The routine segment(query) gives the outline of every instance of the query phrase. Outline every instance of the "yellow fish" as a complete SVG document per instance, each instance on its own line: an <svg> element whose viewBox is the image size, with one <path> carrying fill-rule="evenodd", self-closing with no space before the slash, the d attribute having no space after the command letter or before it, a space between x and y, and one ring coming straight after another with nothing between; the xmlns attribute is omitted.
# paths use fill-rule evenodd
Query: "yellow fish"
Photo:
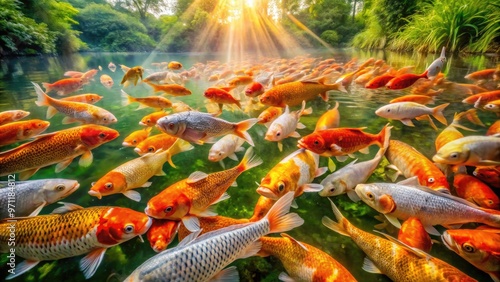
<svg viewBox="0 0 500 282"><path fill-rule="evenodd" d="M122 68L122 70L126 71L125 75L124 75L120 84L124 84L124 88L128 86L129 82L133 82L135 87L140 77L141 81L143 78L144 68L137 66L127 69L126 70L126 66L120 65Z"/></svg>

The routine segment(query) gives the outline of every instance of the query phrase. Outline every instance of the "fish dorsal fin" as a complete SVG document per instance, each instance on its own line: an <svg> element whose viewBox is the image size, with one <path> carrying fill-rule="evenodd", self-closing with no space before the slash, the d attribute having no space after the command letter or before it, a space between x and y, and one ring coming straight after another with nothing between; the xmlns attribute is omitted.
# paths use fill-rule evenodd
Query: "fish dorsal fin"
<svg viewBox="0 0 500 282"><path fill-rule="evenodd" d="M72 203L64 202L59 202L57 203L64 205L53 210L52 214L62 214L67 212L74 211L82 209L84 209L83 207Z"/></svg>
<svg viewBox="0 0 500 282"><path fill-rule="evenodd" d="M394 243L417 256L421 258L424 258L429 259L433 257L431 256L425 252L419 249L415 248L412 247L399 240L398 239L393 237L388 234L376 230L373 231L382 235L387 239L393 243Z"/></svg>
<svg viewBox="0 0 500 282"><path fill-rule="evenodd" d="M306 251L308 251L308 248L301 242L295 239L289 235L285 233L281 233L280 235L285 238L288 238L289 239L294 243L298 245L303 249Z"/></svg>
<svg viewBox="0 0 500 282"><path fill-rule="evenodd" d="M299 154L305 151L307 149L302 149L304 148L300 149L299 149L293 152L282 160L281 159L280 163L285 163Z"/></svg>
<svg viewBox="0 0 500 282"><path fill-rule="evenodd" d="M414 176L409 178L408 178L396 183L396 184L400 185L413 186L420 186L418 179L418 176Z"/></svg>
<svg viewBox="0 0 500 282"><path fill-rule="evenodd" d="M375 274L383 274L383 272L375 265L373 261L372 261L367 257L365 257L363 263L362 269L367 272Z"/></svg>
<svg viewBox="0 0 500 282"><path fill-rule="evenodd" d="M205 173L200 171L195 171L188 177L187 182L188 184L195 183L208 177L208 174Z"/></svg>
<svg viewBox="0 0 500 282"><path fill-rule="evenodd" d="M183 247L188 245L196 239L201 234L202 230L203 229L198 229L198 230L192 233L191 233L187 236L180 242L179 243L176 247L178 248Z"/></svg>
<svg viewBox="0 0 500 282"><path fill-rule="evenodd" d="M254 222L247 222L249 223L245 223L228 226L223 228L205 233L198 237L195 241L197 242L210 238L217 236L221 234L236 230L242 228L243 228L249 225L254 224Z"/></svg>

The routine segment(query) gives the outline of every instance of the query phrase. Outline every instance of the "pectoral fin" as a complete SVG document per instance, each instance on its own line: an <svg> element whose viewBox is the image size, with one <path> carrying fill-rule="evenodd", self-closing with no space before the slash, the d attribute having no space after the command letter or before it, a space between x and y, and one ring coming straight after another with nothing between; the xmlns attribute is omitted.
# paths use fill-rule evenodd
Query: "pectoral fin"
<svg viewBox="0 0 500 282"><path fill-rule="evenodd" d="M93 160L93 156L91 151L90 150L86 150L80 158L79 163L80 166L86 167L90 166Z"/></svg>
<svg viewBox="0 0 500 282"><path fill-rule="evenodd" d="M55 168L55 172L58 173L63 170L69 166L73 160L72 158L65 160L57 164Z"/></svg>
<svg viewBox="0 0 500 282"><path fill-rule="evenodd" d="M381 270L367 257L364 258L362 269L366 271L367 272L377 274L383 274Z"/></svg>
<svg viewBox="0 0 500 282"><path fill-rule="evenodd" d="M40 169L41 168L33 168L35 169L26 170L19 173L19 176L20 180L26 180L28 179ZM58 172L57 169L56 167L56 172Z"/></svg>
<svg viewBox="0 0 500 282"><path fill-rule="evenodd" d="M393 216L386 214L384 214L384 215L391 224L396 227L400 229L401 228L401 224L397 218Z"/></svg>
<svg viewBox="0 0 500 282"><path fill-rule="evenodd" d="M32 217L36 216L40 213L42 209L47 203L45 200L41 205L40 205L29 215L28 216L28 217Z"/></svg>
<svg viewBox="0 0 500 282"><path fill-rule="evenodd" d="M140 203L141 197L140 193L134 190L128 190L124 192L123 191L123 195L132 200Z"/></svg>
<svg viewBox="0 0 500 282"><path fill-rule="evenodd" d="M288 275L287 273L283 272L282 271L279 275L278 279L284 282L296 282L296 280L295 280Z"/></svg>
<svg viewBox="0 0 500 282"><path fill-rule="evenodd" d="M16 265L15 270L15 274L10 274L4 279L8 280L12 279L21 275L28 271L37 265L40 261L26 260L25 260L20 263Z"/></svg>
<svg viewBox="0 0 500 282"><path fill-rule="evenodd" d="M182 221L185 227L191 232L195 232L199 230L200 228L200 224L198 218L195 216L186 216L182 218Z"/></svg>
<svg viewBox="0 0 500 282"><path fill-rule="evenodd" d="M236 282L239 281L239 274L236 267L232 266L222 270L214 276L207 281L214 282L227 282L232 281Z"/></svg>
<svg viewBox="0 0 500 282"><path fill-rule="evenodd" d="M407 126L414 127L414 125L412 121L410 120L412 119L401 119L400 121L405 125Z"/></svg>
<svg viewBox="0 0 500 282"><path fill-rule="evenodd" d="M92 251L83 258L80 262L80 268L82 271L86 279L88 279L93 276L101 262L102 262L104 255L107 249L105 248L99 248Z"/></svg>

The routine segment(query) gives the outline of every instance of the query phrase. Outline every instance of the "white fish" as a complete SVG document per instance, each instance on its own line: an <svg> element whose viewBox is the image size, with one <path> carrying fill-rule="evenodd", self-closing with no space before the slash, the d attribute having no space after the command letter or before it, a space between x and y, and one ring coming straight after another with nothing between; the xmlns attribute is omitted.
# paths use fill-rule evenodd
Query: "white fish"
<svg viewBox="0 0 500 282"><path fill-rule="evenodd" d="M439 121L445 125L447 125L447 122L443 114L443 110L450 104L448 103L437 106L434 108L429 108L421 104L413 102L398 102L386 105L376 110L377 115L388 119L399 120L404 124L408 126L414 126L411 119L415 118L419 118L423 116L432 115Z"/></svg>
<svg viewBox="0 0 500 282"><path fill-rule="evenodd" d="M356 163L356 159L352 162L324 178L320 184L323 185L323 190L319 192L319 196L325 197L336 196L342 194L347 193L350 198L354 197L357 198L354 188L358 184L366 182L378 165L385 153L387 146L384 146L384 148L380 148L377 154L372 160Z"/></svg>
<svg viewBox="0 0 500 282"><path fill-rule="evenodd" d="M469 136L460 138L450 142L441 147L433 157L432 160L437 163L441 163L455 165L484 166L496 166L500 165L500 137L496 136Z"/></svg>
<svg viewBox="0 0 500 282"><path fill-rule="evenodd" d="M302 129L306 126L299 122L300 117L305 114L312 114L312 108L305 109L305 101L303 101L301 110L290 113L288 105L286 107L285 112L273 121L265 135L265 140L279 142L278 145L280 151L282 151L282 144L280 141L290 136L295 138L299 138L301 137L299 133L294 130L298 129Z"/></svg>
<svg viewBox="0 0 500 282"><path fill-rule="evenodd" d="M43 180L25 181L16 181L14 186L15 192L15 204L15 217L35 216L39 214L43 207L56 202L68 196L77 190L80 185L77 180L61 179L41 179ZM0 220L9 217L8 206L8 197L12 190L8 185L9 182L0 182L1 189L0 190Z"/></svg>
<svg viewBox="0 0 500 282"><path fill-rule="evenodd" d="M445 47L443 47L442 50L440 57L435 60L431 63L427 69L427 76L430 77L434 77L438 75L442 70L445 62L446 62L445 49Z"/></svg>
<svg viewBox="0 0 500 282"><path fill-rule="evenodd" d="M206 281L217 278L220 282L229 279L238 281L238 274L235 267L222 269L238 258L245 258L255 255L261 248L261 243L257 240L266 234L273 233L285 232L303 224L304 220L294 213L288 214L293 197L293 193L289 193L276 202L264 218L256 222L232 226L207 233L196 238L201 230L188 236L175 247L159 253L146 261L136 269L125 281Z"/></svg>
<svg viewBox="0 0 500 282"><path fill-rule="evenodd" d="M239 152L244 151L242 144L246 141L238 136L232 135L226 135L219 140L215 143L214 143L209 151L208 160L214 162L219 161L224 168L222 160L228 157L233 160L238 161L238 159L235 152Z"/></svg>

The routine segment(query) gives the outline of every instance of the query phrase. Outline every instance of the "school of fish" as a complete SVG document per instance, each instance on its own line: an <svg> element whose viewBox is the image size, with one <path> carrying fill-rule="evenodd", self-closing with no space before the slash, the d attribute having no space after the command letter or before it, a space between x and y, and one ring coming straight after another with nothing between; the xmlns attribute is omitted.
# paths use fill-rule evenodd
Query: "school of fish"
<svg viewBox="0 0 500 282"><path fill-rule="evenodd" d="M283 271L275 278L284 281L363 281L356 271L336 259L340 254L326 252L323 245L303 242L286 233L298 231L310 235L304 225L312 220L301 206L301 201L316 201L328 209L320 210L326 236L338 241L352 240L351 246L366 256L364 262L356 267L370 273L381 274L394 281L478 281L431 248L437 245L451 257L461 257L495 281L500 281L500 67L472 72L465 77L471 84L449 82L445 75L446 51L444 47L439 57L418 73L413 73L413 67L394 68L381 59L371 58L361 63L356 59L342 63L332 58L315 58L307 55L286 59L265 58L240 62L209 61L188 66L176 61L151 63L131 67L120 65L123 75L111 61L107 69L69 70L56 82L32 81L33 108L47 107L45 116L34 116L41 112L10 109L0 114L0 253L13 253L22 260L5 278L27 277L41 261L53 261L83 255L79 267L85 280L109 272L98 265L111 258L105 255L107 249L123 244L138 250L142 235L146 235L153 252L140 264L126 266L127 273L109 273L108 281L114 276L123 281L239 281L240 274L233 261L254 256L273 257L281 262ZM363 230L350 212L341 212L336 197L343 198L347 194L345 199L382 216L384 231ZM57 178L57 173L68 168L71 172L92 170L93 162L101 162L110 142L135 156L109 159L109 170L93 173L91 179ZM350 108L342 102L342 97L354 94L360 88L381 98L386 104L378 108ZM218 215L217 204L234 200L250 211L244 219ZM428 126L439 132L429 148L411 138L411 133ZM342 127L343 120L354 119L362 111L367 111L378 126ZM183 172L187 177L180 179L171 177L171 170L183 170L187 156L195 155L197 170ZM86 207L67 202L58 202L74 193L85 188ZM131 207L98 205L103 197L125 203L133 199ZM259 179L254 186L238 184L241 173ZM78 93L94 83L110 94ZM131 103L138 103L142 118L130 122ZM255 191L256 204L239 196L240 190ZM454 114L448 110L451 103L459 103L465 110ZM38 179L40 169L53 172L54 178ZM486 115L497 118L487 128L480 119ZM266 154L271 151L281 157L269 163ZM382 90L399 96L393 99L382 95ZM202 92L191 86L193 82L203 85ZM81 187L80 182L91 181L90 187ZM451 100L443 95L460 92ZM15 230L15 244L11 244L12 230ZM64 129L51 130L59 122ZM94 161L93 149L101 156ZM198 154L203 147L209 155ZM193 97L204 104L190 102ZM222 168L214 170L212 161ZM72 162L79 156L78 166ZM332 209L336 220L330 219ZM342 255L349 257L351 250Z"/></svg>

